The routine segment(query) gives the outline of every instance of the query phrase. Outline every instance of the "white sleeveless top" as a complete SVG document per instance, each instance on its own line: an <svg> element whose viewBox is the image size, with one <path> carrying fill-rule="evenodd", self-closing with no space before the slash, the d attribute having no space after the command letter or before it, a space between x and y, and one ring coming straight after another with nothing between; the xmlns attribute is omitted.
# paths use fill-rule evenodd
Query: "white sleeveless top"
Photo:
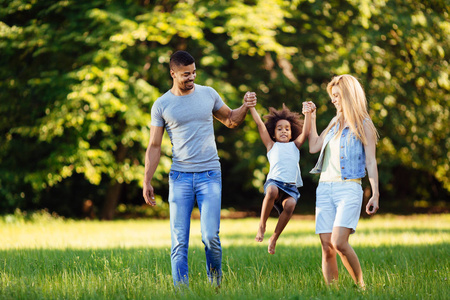
<svg viewBox="0 0 450 300"><path fill-rule="evenodd" d="M303 186L300 169L299 163L300 159L300 152L294 142L285 143L275 142L272 148L267 154L270 166L270 170L266 180L272 179L283 182L293 184L299 187Z"/></svg>

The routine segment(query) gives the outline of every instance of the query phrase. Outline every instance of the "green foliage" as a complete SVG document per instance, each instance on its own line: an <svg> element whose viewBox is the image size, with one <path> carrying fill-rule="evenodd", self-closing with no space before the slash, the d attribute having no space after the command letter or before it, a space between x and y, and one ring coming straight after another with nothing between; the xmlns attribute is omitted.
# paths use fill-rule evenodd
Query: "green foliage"
<svg viewBox="0 0 450 300"><path fill-rule="evenodd" d="M116 218L128 219L145 218L168 219L170 214L169 211L169 205L166 201L165 203L160 196L155 196L156 206L152 207L145 204L139 206L135 205L127 205L123 203L119 205L116 210Z"/></svg>
<svg viewBox="0 0 450 300"><path fill-rule="evenodd" d="M8 7L2 24L4 40L3 45L12 55L3 57L2 86L7 92L2 95L1 113L7 117L2 119L2 169L5 173L1 179L2 190L11 193L14 189L8 190L8 184L29 184L34 193L52 187L75 174L82 174L91 185L109 184L108 182L128 183L142 181L143 166L141 158L148 136L149 106L160 95L157 89L135 74L130 74L128 63L122 56L127 42L114 37L136 24L128 19L126 7L119 7L98 1L89 3L61 2L44 1L17 8L14 1ZM21 158L22 162L9 158L14 155ZM22 198L28 197L37 200L33 195L22 194ZM16 196L6 194L7 199ZM20 148L26 150L18 152Z"/></svg>
<svg viewBox="0 0 450 300"><path fill-rule="evenodd" d="M374 121L381 130L382 139L379 147L380 161L389 161L388 164L411 166L412 168L431 173L450 191L450 172L448 147L450 143L448 126L450 94L449 68L450 32L448 9L438 2L419 4L413 1L406 1L400 8L397 2L388 2L378 7L370 2L370 12L360 14L366 17L364 29L372 28L373 34L367 35L362 28L353 35L355 41L362 41L351 55L349 61L355 61L349 71L361 74L368 86L368 97L374 104L372 105Z"/></svg>
<svg viewBox="0 0 450 300"><path fill-rule="evenodd" d="M450 169L449 160L450 134L448 125L450 92L449 67L450 36L449 5L444 1L346 1L281 1L140 1L134 0L52 1L15 0L1 2L0 19L0 89L0 210L12 212L17 207L30 209L46 207L80 216L83 201L90 198L96 207L111 200L112 192L125 205L142 203L141 191L145 149L148 142L151 104L172 85L168 68L169 57L176 49L187 49L197 60L197 82L215 87L232 109L239 106L246 91L253 90L258 93L258 110L262 115L270 106L279 107L285 102L292 110L301 111L301 101L313 100L318 107L318 128L323 129L335 113L325 91L326 84L334 74L351 73L361 80L368 96L370 112L381 137L377 150L382 193L384 197L406 200L447 201L450 189ZM238 207L259 206L261 187L267 173L267 160L255 126L249 117L241 127L232 131L217 123L216 135L223 168L225 205ZM166 198L171 149L170 141L164 137L161 162L153 181L158 194ZM306 172L313 166L316 156L307 154L306 147L302 151L302 165L306 195L313 197L311 187L317 179ZM415 184L411 186L403 174L415 174Z"/></svg>
<svg viewBox="0 0 450 300"><path fill-rule="evenodd" d="M45 209L37 211L29 212L21 211L20 209L16 209L13 214L8 214L1 217L0 220L4 225L7 224L12 225L10 224L21 225L28 223L39 224L43 224L51 222L53 223L60 222L64 221L64 218L59 216L55 213L50 213Z"/></svg>

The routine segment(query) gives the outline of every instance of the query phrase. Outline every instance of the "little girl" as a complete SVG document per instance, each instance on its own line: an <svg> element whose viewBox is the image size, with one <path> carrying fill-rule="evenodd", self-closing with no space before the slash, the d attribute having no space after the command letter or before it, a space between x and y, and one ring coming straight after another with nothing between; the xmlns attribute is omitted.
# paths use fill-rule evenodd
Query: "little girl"
<svg viewBox="0 0 450 300"><path fill-rule="evenodd" d="M303 185L301 177L299 164L300 154L299 149L307 139L311 124L310 125L311 112L314 106L313 104L304 102L302 111L305 116L305 125L303 129L303 122L300 118L300 114L291 111L283 104L282 110L277 110L273 108L269 108L269 115L265 116L266 121L264 124L254 107L250 108L251 113L254 120L258 127L261 139L266 147L270 168L264 187L265 196L262 204L260 224L255 240L262 243L266 227L266 222L273 207L275 207L279 214L279 219L274 232L269 240L268 251L270 254L274 254L277 240L290 219L300 196L297 188Z"/></svg>

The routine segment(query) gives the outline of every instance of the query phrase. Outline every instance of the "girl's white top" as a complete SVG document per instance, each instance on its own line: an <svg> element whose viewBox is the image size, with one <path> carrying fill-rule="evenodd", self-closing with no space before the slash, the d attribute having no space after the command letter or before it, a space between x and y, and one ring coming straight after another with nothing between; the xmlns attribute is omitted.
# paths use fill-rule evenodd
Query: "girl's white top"
<svg viewBox="0 0 450 300"><path fill-rule="evenodd" d="M290 142L286 143L275 142L272 148L267 154L268 159L270 164L270 170L266 180L271 179L283 182L293 184L299 187L303 186L300 169L299 163L300 159L300 152L294 142Z"/></svg>

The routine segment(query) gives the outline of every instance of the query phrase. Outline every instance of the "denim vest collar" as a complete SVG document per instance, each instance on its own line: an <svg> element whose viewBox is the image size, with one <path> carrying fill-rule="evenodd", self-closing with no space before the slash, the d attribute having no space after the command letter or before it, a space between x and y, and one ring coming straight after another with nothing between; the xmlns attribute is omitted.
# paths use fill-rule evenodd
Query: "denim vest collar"
<svg viewBox="0 0 450 300"><path fill-rule="evenodd" d="M341 179L344 180L361 178L365 176L365 151L362 143L351 131L347 125L341 133L340 146L340 153ZM321 173L323 167L324 155L325 149L329 142L339 130L340 123L336 123L329 131L325 137L318 160L314 168L309 173L316 174Z"/></svg>

